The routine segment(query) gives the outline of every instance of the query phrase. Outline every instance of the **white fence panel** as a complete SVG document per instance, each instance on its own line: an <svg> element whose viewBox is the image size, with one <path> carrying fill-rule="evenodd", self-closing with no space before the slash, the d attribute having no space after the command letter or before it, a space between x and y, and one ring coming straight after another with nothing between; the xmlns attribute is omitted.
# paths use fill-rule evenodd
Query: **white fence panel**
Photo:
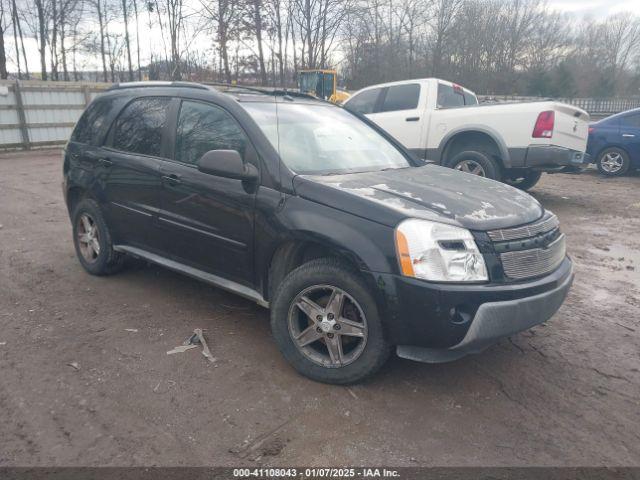
<svg viewBox="0 0 640 480"><path fill-rule="evenodd" d="M24 81L0 81L0 150L53 146L63 144L68 140L75 124L87 104L110 85L103 83L87 83Z"/></svg>

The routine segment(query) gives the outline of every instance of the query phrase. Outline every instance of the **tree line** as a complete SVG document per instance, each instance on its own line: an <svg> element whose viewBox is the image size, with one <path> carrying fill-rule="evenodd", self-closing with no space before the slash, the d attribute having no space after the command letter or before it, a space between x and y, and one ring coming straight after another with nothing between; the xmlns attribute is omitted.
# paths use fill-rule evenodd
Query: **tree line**
<svg viewBox="0 0 640 480"><path fill-rule="evenodd" d="M480 93L555 96L598 96L640 94L640 18L623 12L603 19L577 18L552 10L541 0L0 0L0 78L40 78L44 80L88 80L108 82L157 79L233 82L273 86L295 86L296 73L302 69L337 68L341 85L351 90L374 83L420 77L434 76L456 81Z"/></svg>

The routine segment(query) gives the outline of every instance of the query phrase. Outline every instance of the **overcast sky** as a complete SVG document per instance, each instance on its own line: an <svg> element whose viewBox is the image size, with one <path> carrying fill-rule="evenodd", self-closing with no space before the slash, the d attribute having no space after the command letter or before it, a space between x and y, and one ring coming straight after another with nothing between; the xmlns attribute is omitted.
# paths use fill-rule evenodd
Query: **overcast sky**
<svg viewBox="0 0 640 480"><path fill-rule="evenodd" d="M560 11L576 14L579 16L589 15L595 18L600 18L605 17L610 14L618 13L623 11L630 12L640 15L640 0L548 0L549 6Z"/></svg>
<svg viewBox="0 0 640 480"><path fill-rule="evenodd" d="M640 0L547 0L549 8L568 13L578 18L586 16L596 19L604 18L609 15L621 12L630 12L640 16ZM32 38L25 38L25 46L29 60L31 71L37 71L39 64L39 56L36 41ZM10 71L15 71L14 55L15 51L12 35L5 39L7 50L8 67ZM100 70L99 60L96 56L89 58L80 58L82 65L78 65L79 69ZM160 35L159 31L146 32L141 31L142 39L147 39L153 44ZM196 44L202 44L204 49L212 46L212 38L201 35L196 38ZM142 58L144 64L149 58L150 46L143 40L141 44ZM109 26L111 33L123 33L123 25L114 23ZM141 29L145 29L145 22L141 22ZM187 3L192 2L197 0L187 0Z"/></svg>

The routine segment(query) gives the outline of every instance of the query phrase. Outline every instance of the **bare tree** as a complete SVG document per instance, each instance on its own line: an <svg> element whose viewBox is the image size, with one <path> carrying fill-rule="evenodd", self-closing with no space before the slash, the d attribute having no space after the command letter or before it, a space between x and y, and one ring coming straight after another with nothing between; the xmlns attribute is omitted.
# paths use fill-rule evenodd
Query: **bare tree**
<svg viewBox="0 0 640 480"><path fill-rule="evenodd" d="M0 79L8 79L7 64L7 60L5 46L5 41L4 36L8 29L8 23L7 19L9 15L8 10L9 9L5 9L5 0L0 0Z"/></svg>

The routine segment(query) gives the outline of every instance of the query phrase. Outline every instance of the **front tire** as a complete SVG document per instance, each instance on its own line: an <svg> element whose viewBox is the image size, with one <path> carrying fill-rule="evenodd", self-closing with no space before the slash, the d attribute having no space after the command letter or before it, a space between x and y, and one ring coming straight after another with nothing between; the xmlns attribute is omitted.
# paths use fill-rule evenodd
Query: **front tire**
<svg viewBox="0 0 640 480"><path fill-rule="evenodd" d="M527 170L522 174L514 175L510 177L505 177L504 182L510 185L520 189L526 191L536 185L541 178L542 172L537 171Z"/></svg>
<svg viewBox="0 0 640 480"><path fill-rule="evenodd" d="M84 198L74 207L72 215L73 235L74 245L78 259L85 270L92 275L107 275L117 272L122 268L124 261L124 255L114 251L110 232L99 206L93 199Z"/></svg>
<svg viewBox="0 0 640 480"><path fill-rule="evenodd" d="M301 374L316 381L334 384L349 384L361 381L377 372L388 359L391 349L385 340L381 321L376 303L369 290L354 270L345 267L343 262L336 259L324 258L308 262L289 273L276 291L271 306L271 329L279 349L290 364Z"/></svg>
<svg viewBox="0 0 640 480"><path fill-rule="evenodd" d="M599 172L606 176L619 176L623 175L628 171L630 164L629 156L624 150L614 147L606 149L600 153L596 162Z"/></svg>
<svg viewBox="0 0 640 480"><path fill-rule="evenodd" d="M488 178L499 181L503 178L500 165L496 159L489 155L482 152L474 151L464 151L457 154L452 158L445 161L444 165L448 167L468 173Z"/></svg>

